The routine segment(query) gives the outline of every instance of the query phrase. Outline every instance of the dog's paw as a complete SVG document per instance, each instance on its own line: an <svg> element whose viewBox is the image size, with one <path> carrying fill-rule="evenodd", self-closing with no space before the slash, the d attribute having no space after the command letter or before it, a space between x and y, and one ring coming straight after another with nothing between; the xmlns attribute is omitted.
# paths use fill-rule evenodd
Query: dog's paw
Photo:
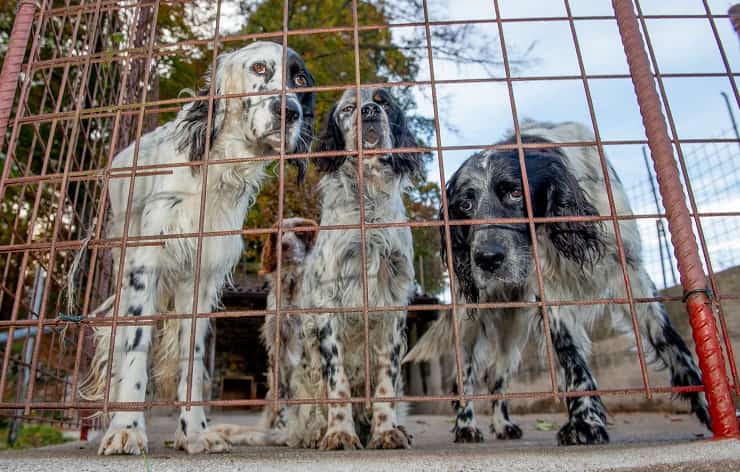
<svg viewBox="0 0 740 472"><path fill-rule="evenodd" d="M413 435L407 431L407 429L402 425L397 425L396 428L402 433L406 436L409 445L410 447L413 443Z"/></svg>
<svg viewBox="0 0 740 472"><path fill-rule="evenodd" d="M495 437L500 440L512 440L521 439L523 434L521 428L517 425L513 423L507 423L501 428L500 432L492 423L490 426L490 430L492 434L495 434Z"/></svg>
<svg viewBox="0 0 740 472"><path fill-rule="evenodd" d="M481 431L476 427L467 426L465 427L455 428L455 443L479 443L484 441L484 437Z"/></svg>
<svg viewBox="0 0 740 472"><path fill-rule="evenodd" d="M602 424L594 423L588 423L584 421L575 420L571 420L562 427L558 433L558 441L560 445L580 445L603 444L609 443L609 437L606 429Z"/></svg>
<svg viewBox="0 0 740 472"><path fill-rule="evenodd" d="M411 447L411 438L408 434L405 429L401 427L397 427L389 430L373 434L368 445L368 449L407 449Z"/></svg>
<svg viewBox="0 0 740 472"><path fill-rule="evenodd" d="M133 428L111 427L106 433L101 442L98 451L98 455L140 455L147 452L147 437L145 431L140 428Z"/></svg>
<svg viewBox="0 0 740 472"><path fill-rule="evenodd" d="M337 430L331 431L331 430L326 433L319 446L320 449L325 450L351 450L362 449L362 445L356 434L341 430Z"/></svg>
<svg viewBox="0 0 740 472"><path fill-rule="evenodd" d="M174 448L178 450L183 450L190 454L215 453L223 453L231 451L231 442L221 432L215 431L204 431L196 433L191 433L188 437L178 430L174 444Z"/></svg>

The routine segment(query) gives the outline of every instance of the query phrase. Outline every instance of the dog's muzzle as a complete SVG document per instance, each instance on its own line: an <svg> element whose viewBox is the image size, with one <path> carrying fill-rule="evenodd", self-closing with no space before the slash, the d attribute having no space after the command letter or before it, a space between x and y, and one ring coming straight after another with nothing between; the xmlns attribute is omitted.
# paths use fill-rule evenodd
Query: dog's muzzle
<svg viewBox="0 0 740 472"><path fill-rule="evenodd" d="M477 247L473 255L474 263L481 269L487 272L493 272L499 269L502 265L506 258L505 250L503 246L497 243L489 243L478 247Z"/></svg>
<svg viewBox="0 0 740 472"><path fill-rule="evenodd" d="M301 118L301 108L299 103L292 99L286 99L285 110L285 120L286 124L291 124L297 121ZM278 122L278 127L281 114L281 99L275 98L270 105L270 110Z"/></svg>

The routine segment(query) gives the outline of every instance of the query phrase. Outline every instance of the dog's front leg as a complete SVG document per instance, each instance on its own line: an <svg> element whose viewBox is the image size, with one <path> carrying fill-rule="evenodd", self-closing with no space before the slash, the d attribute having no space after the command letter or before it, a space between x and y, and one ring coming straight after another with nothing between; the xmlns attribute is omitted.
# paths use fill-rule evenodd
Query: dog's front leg
<svg viewBox="0 0 740 472"><path fill-rule="evenodd" d="M114 355L119 357L115 363L114 381L119 383L112 391L117 392L116 398L110 399L119 402L144 402L148 379L148 356L152 335L152 326L121 326L116 331ZM129 248L128 261L124 274L118 308L119 317L132 317L155 314L156 279L155 268L156 254L152 248ZM147 452L147 439L144 415L142 411L122 411L114 413L107 431L100 444L98 454L104 455L125 454L138 455Z"/></svg>
<svg viewBox="0 0 740 472"><path fill-rule="evenodd" d="M452 429L455 434L455 442L467 443L476 442L482 442L484 438L483 434L478 426L474 411L473 400L466 400L462 404L457 400L452 402L456 412L455 427ZM478 367L475 362L473 354L473 347L469 346L464 346L461 350L463 370L462 371L463 391L465 395L471 395L474 393L475 383L478 377ZM455 394L457 391L457 383L455 383L454 388Z"/></svg>
<svg viewBox="0 0 740 472"><path fill-rule="evenodd" d="M182 406L175 435L175 448L184 450L191 454L204 452L209 453L228 452L231 447L230 443L221 433L208 430L206 416L202 406ZM203 397L203 381L206 375L204 360L205 350L210 320L198 317L195 322L195 344L193 350L192 376L190 380L191 388L191 401L201 401ZM187 401L190 346L192 331L192 319L187 318L180 320L179 339L179 372L178 401ZM199 313L209 313L216 302L216 285L212 279L203 279L200 284L197 308ZM178 314L192 313L194 286L189 283L183 283L176 288L175 308Z"/></svg>
<svg viewBox="0 0 740 472"><path fill-rule="evenodd" d="M511 421L508 412L508 407L506 399L497 399L491 401L492 413L492 421L490 427L491 433L495 434L496 438L501 440L512 439L520 439L522 436L522 430L518 425ZM500 374L497 369L492 368L487 371L486 380L489 392L493 394L498 394L502 392L508 383L509 378L509 374L508 370Z"/></svg>
<svg viewBox="0 0 740 472"><path fill-rule="evenodd" d="M338 315L320 315L319 320L319 341L321 356L323 378L327 385L328 398L333 400L350 399L350 384L345 372L343 361L343 347L339 341L337 333ZM330 450L361 449L362 445L355 431L351 403L329 403L328 408L328 429L320 444L321 449Z"/></svg>
<svg viewBox="0 0 740 472"><path fill-rule="evenodd" d="M395 397L400 395L402 391L400 376L400 359L403 354L403 340L405 325L405 318L403 314L389 314L379 314L385 318L377 322L373 328L373 338L372 345L374 352L374 358L373 373L375 385L375 397ZM411 437L406 431L404 427L398 424L395 402L374 402L372 406L372 430L368 448L377 449L400 449L409 448L411 444Z"/></svg>
<svg viewBox="0 0 740 472"><path fill-rule="evenodd" d="M570 420L558 432L558 440L561 445L594 444L601 444L610 442L606 427L606 410L599 395L592 396L570 397L566 398ZM553 345L562 371L565 390L569 392L576 391L589 391L599 389L587 363L583 348L566 324L555 316L551 316L550 322Z"/></svg>

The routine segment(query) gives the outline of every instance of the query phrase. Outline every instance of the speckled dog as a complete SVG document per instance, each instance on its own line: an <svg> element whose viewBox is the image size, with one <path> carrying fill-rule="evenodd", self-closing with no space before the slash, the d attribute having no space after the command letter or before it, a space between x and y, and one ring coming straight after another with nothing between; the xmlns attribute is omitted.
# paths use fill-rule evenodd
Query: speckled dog
<svg viewBox="0 0 740 472"><path fill-rule="evenodd" d="M283 309L298 307L307 259L315 243L318 233L318 225L314 220L302 218L288 218L283 220L283 228L281 246L281 269L278 275L278 253L277 233L273 233L266 239L262 252L260 273L267 278L270 286L267 301L267 308L275 310L279 298ZM278 380L281 397L290 396L290 387L289 382L294 368L300 362L302 354L302 315L282 314L280 322L280 352L276 352L275 342L277 327L276 315L267 315L261 333L261 339L268 353L268 388L267 399L272 399L274 394L272 390L273 361L278 360ZM283 405L276 413L269 403L263 410L261 426L267 428L284 428L286 424L286 409ZM311 227L316 229L299 231L291 229L298 227ZM277 292L277 280L280 276L280 297Z"/></svg>
<svg viewBox="0 0 740 472"><path fill-rule="evenodd" d="M366 229L366 267L362 263L360 230L321 230L307 262L301 300L302 308L326 308L326 314L307 316L304 325L304 362L292 376L291 385L296 397L340 399L365 395L364 323L362 313L335 313L332 308L363 307L362 270L367 272L367 304L372 307L408 305L414 286L413 253L410 227ZM402 198L411 175L422 170L421 156L415 153L390 152L363 155L363 189L358 188L358 161L356 156L325 157L317 160L318 169L324 174L319 184L322 196L321 227L360 223L360 191L364 192L365 222L370 223L394 223L408 220ZM388 448L409 448L410 437L398 422L398 403L375 401L370 412L360 405L353 408L350 403L332 403L328 407L305 405L294 408L288 432L288 444L325 449ZM363 90L358 105L355 90L347 90L328 115L318 141L318 151L347 151L356 149L358 141L357 114L361 114L363 150L417 147L416 141L408 129L403 112L386 89ZM371 390L375 397L396 397L402 394L400 361L405 352L405 311L369 312L369 344ZM320 388L313 382L320 379Z"/></svg>
<svg viewBox="0 0 740 472"><path fill-rule="evenodd" d="M568 392L592 391L598 388L587 361L591 344L588 331L596 317L611 316L616 326L631 332L629 304L572 305L548 306L549 332L545 334L539 307L496 309L459 309L457 315L462 349L464 392L472 395L480 386L495 394L501 392L520 363L523 349L531 332L543 353L547 335L551 337L562 389ZM450 228L454 283L459 303L538 301L540 296L533 255L533 245L528 224L489 224L481 225L456 225ZM613 224L582 220L536 224L536 239L545 293L547 301L626 299L624 278ZM579 217L611 214L599 153L594 146L525 148L525 162L534 217ZM448 215L453 220L527 217L518 150L508 151L486 151L470 156L447 182ZM701 375L684 341L671 325L662 303L635 303L636 315L644 349L657 362L668 368L673 386L701 386ZM566 397L569 419L557 434L561 445L608 443L605 407L598 395ZM641 258L641 241L635 219L619 221L626 267L634 298L654 297L655 289ZM521 129L523 143L593 142L594 137L584 126L574 123L556 124L528 122ZM431 360L454 352L452 317L447 315L437 320L407 356L407 361ZM456 405L455 441L476 442L484 440L474 415L472 402ZM494 400L491 430L499 439L518 439L522 430L509 418L505 401ZM626 216L632 213L623 187L612 166L607 166L617 214ZM680 393L679 397L687 399L699 420L709 428L709 417L703 392ZM515 143L514 136L503 143ZM442 252L447 251L443 235Z"/></svg>
<svg viewBox="0 0 740 472"><path fill-rule="evenodd" d="M240 230L266 175L267 161L252 158L278 153L283 145L286 152L304 152L311 147L314 98L312 93L297 93L291 89L312 86L313 80L301 58L292 50L287 50L287 63L284 68L282 46L269 42L256 42L240 49L222 54L217 58L213 84L206 84L200 95L214 94L220 97L251 92L266 92L257 96L218 98L196 101L185 106L174 120L141 137L136 156L134 143L114 157L112 169L130 166L180 164L207 159L212 162L224 159L243 158L240 162L209 166L206 188L199 167L177 166L168 174L111 180L108 237L192 234L201 228L207 232ZM162 245L128 246L121 262L119 248L113 251L114 273L118 273L118 263L122 263L123 280L117 310L120 318L157 314L173 307L176 313L208 313L218 306L221 289L241 255L243 243L240 235L204 237L199 253L197 238L168 238ZM93 370L87 390L88 398L104 394L107 367L111 368L111 400L115 402L144 402L149 378L149 352L154 336L153 327L128 325L117 328L112 362L107 362L110 329L98 329L99 345L93 365L102 368ZM154 356L151 368L155 374L178 376L177 400L185 401L190 376L191 400L202 401L202 386L206 373L203 359L209 324L207 318L187 318L167 322L161 334L164 349ZM116 411L98 449L100 454L142 454L148 449L144 413L140 411ZM226 451L230 446L220 434L209 431L203 406L182 407L175 432L175 447L191 453ZM283 69L287 70L285 105L285 134L281 132ZM198 253L201 259L198 298L194 304L195 270ZM195 341L192 371L188 365L192 334ZM299 167L304 170L301 160L288 160Z"/></svg>

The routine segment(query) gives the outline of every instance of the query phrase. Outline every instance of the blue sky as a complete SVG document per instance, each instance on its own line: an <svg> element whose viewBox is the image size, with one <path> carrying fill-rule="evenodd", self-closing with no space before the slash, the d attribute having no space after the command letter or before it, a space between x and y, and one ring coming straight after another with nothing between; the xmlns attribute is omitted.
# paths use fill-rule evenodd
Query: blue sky
<svg viewBox="0 0 740 472"><path fill-rule="evenodd" d="M486 144L498 140L513 124L507 89L504 83L439 85L441 120L453 124L460 132L441 130L443 146ZM721 73L725 70L707 19L657 20L648 20L648 29L662 73L694 72ZM712 138L730 126L721 90L733 96L728 77L668 78L665 83L680 138ZM522 50L535 43L529 55L531 64L512 75L534 76L578 75L579 71L568 21L552 22L504 23L504 35L508 49ZM518 116L553 121L571 120L591 124L582 82L577 80L538 82L518 82L513 85ZM627 79L590 79L589 83L602 139L609 140L646 139L631 82ZM628 70L615 20L588 20L575 23L587 74L627 74ZM545 1L502 0L500 4L503 17L541 16L560 16L565 14L563 3L555 0ZM605 149L625 182L643 177L640 152L631 146L612 146ZM479 19L495 17L490 0L467 0L463 2L449 1L447 19ZM680 14L703 13L701 0L647 1L640 2L646 14ZM436 79L483 78L492 76L481 67L471 66L460 67L450 62L434 61ZM740 69L739 41L726 18L716 21L733 71ZM574 0L571 4L574 15L597 15L612 14L609 0ZM447 176L456 169L468 153L446 152L444 162ZM421 113L431 117L434 111L427 90L418 94ZM496 24L475 26L496 40ZM730 1L713 1L711 6L724 14ZM422 70L419 79L429 79L427 68ZM502 67L495 76L503 77ZM437 20L445 17L440 11ZM436 175L436 167L429 172Z"/></svg>

